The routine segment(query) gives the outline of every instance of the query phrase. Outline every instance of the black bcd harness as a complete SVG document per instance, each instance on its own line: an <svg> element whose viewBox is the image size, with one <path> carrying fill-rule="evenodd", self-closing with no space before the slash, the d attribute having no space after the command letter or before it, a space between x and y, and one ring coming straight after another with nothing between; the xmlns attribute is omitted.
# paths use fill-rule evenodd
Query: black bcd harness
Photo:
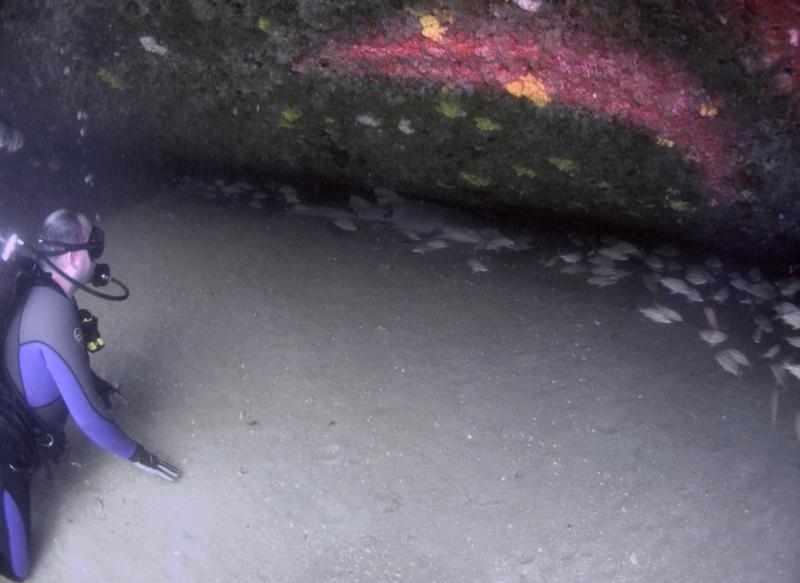
<svg viewBox="0 0 800 583"><path fill-rule="evenodd" d="M15 472L24 473L32 473L39 467L61 461L70 447L63 431L50 429L38 418L21 396L12 386L8 379L5 369L0 362L0 419L0 464L7 465ZM49 278L40 272L23 270L18 277L18 290L28 290L30 286L46 284ZM5 338L6 322L4 320L0 330ZM18 299L28 294L17 294Z"/></svg>

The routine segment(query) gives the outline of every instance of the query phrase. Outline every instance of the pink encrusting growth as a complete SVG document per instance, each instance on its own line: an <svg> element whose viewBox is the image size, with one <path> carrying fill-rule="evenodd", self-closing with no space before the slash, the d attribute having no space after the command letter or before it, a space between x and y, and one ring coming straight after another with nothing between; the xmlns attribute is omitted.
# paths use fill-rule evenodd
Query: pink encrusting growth
<svg viewBox="0 0 800 583"><path fill-rule="evenodd" d="M740 36L759 47L760 59L746 63L747 69L758 70L772 70L772 84L777 91L791 98L796 104L800 104L800 0L718 0L717 10L730 22L740 25L742 29Z"/></svg>
<svg viewBox="0 0 800 583"><path fill-rule="evenodd" d="M519 96L511 87L519 87L520 80L532 81L544 95L530 98L538 104L558 104L618 122L647 133L658 143L675 148L687 159L696 163L704 170L706 186L714 193L712 204L735 201L735 179L739 146L743 140L743 132L716 112L722 104L704 89L702 81L666 57L639 52L570 29L557 33L536 28L528 19L514 22L465 16L455 20L437 42L424 36L406 21L384 22L383 33L368 31L356 41L330 40L321 54L298 65L301 70L315 69L333 75L381 76L393 80L428 82L486 92L510 92Z"/></svg>

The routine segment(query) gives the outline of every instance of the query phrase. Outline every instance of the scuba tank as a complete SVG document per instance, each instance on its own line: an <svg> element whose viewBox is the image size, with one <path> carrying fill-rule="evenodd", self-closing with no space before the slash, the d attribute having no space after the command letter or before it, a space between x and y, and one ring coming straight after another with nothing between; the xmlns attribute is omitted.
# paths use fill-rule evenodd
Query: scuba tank
<svg viewBox="0 0 800 583"><path fill-rule="evenodd" d="M68 443L63 435L54 436L54 432L48 431L13 388L3 381L0 385L0 464L7 465L15 472L31 474L42 465L59 462L68 450Z"/></svg>
<svg viewBox="0 0 800 583"><path fill-rule="evenodd" d="M7 380L5 368L0 361L0 464L7 465L14 471L20 473L31 473L44 464L59 461L67 450L68 445L62 431L55 432L48 429L31 410L22 397ZM0 331L5 332L6 324L6 314L14 303L18 285L23 286L29 283L24 275L18 273L17 266L9 260L0 261ZM24 273L29 273L28 269L23 269Z"/></svg>

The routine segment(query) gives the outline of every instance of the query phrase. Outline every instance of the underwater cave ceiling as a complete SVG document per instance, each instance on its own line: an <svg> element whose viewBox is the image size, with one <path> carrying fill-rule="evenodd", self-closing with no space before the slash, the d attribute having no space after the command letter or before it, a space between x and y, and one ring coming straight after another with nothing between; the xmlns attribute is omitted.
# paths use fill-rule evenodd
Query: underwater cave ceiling
<svg viewBox="0 0 800 583"><path fill-rule="evenodd" d="M183 169L217 168L266 179L314 181L362 191L384 186L402 194L453 204L512 211L518 216L561 217L574 221L610 224L764 252L790 249L800 238L800 143L800 2L771 0L470 1L350 0L6 0L0 3L0 112L29 138L16 163L34 164L51 157L65 162L40 164L41 171L80 179L93 159L116 159ZM94 188L102 188L101 168Z"/></svg>

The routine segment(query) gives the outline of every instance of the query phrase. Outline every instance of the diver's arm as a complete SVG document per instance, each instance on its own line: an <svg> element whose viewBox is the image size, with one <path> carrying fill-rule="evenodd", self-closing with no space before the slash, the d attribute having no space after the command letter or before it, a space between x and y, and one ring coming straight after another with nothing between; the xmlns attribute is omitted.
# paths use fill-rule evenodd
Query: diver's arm
<svg viewBox="0 0 800 583"><path fill-rule="evenodd" d="M133 462L137 468L146 469L166 479L175 480L177 470L153 456L123 432L107 415L94 386L94 377L90 367L89 358L83 342L77 311L72 303L55 290L45 287L34 287L28 298L20 334L21 340L29 345L35 344L54 383L67 409L81 430L99 446Z"/></svg>
<svg viewBox="0 0 800 583"><path fill-rule="evenodd" d="M178 469L150 452L129 437L109 419L100 413L101 407L95 387L82 386L66 364L54 351L50 350L44 354L48 369L53 377L72 417L85 434L91 438L97 445L130 461L138 468L168 481L175 481L182 475ZM82 375L91 380L94 376L93 371L89 370L89 375Z"/></svg>
<svg viewBox="0 0 800 583"><path fill-rule="evenodd" d="M116 424L101 413L103 409L93 386L84 386L92 382L92 374L80 374L80 371L73 372L76 366L80 367L83 363L68 363L57 353L48 347L43 347L42 352L46 365L72 417L83 432L99 446L125 459L130 459L136 451L138 444L124 433ZM83 377L83 383L78 381L78 377Z"/></svg>

